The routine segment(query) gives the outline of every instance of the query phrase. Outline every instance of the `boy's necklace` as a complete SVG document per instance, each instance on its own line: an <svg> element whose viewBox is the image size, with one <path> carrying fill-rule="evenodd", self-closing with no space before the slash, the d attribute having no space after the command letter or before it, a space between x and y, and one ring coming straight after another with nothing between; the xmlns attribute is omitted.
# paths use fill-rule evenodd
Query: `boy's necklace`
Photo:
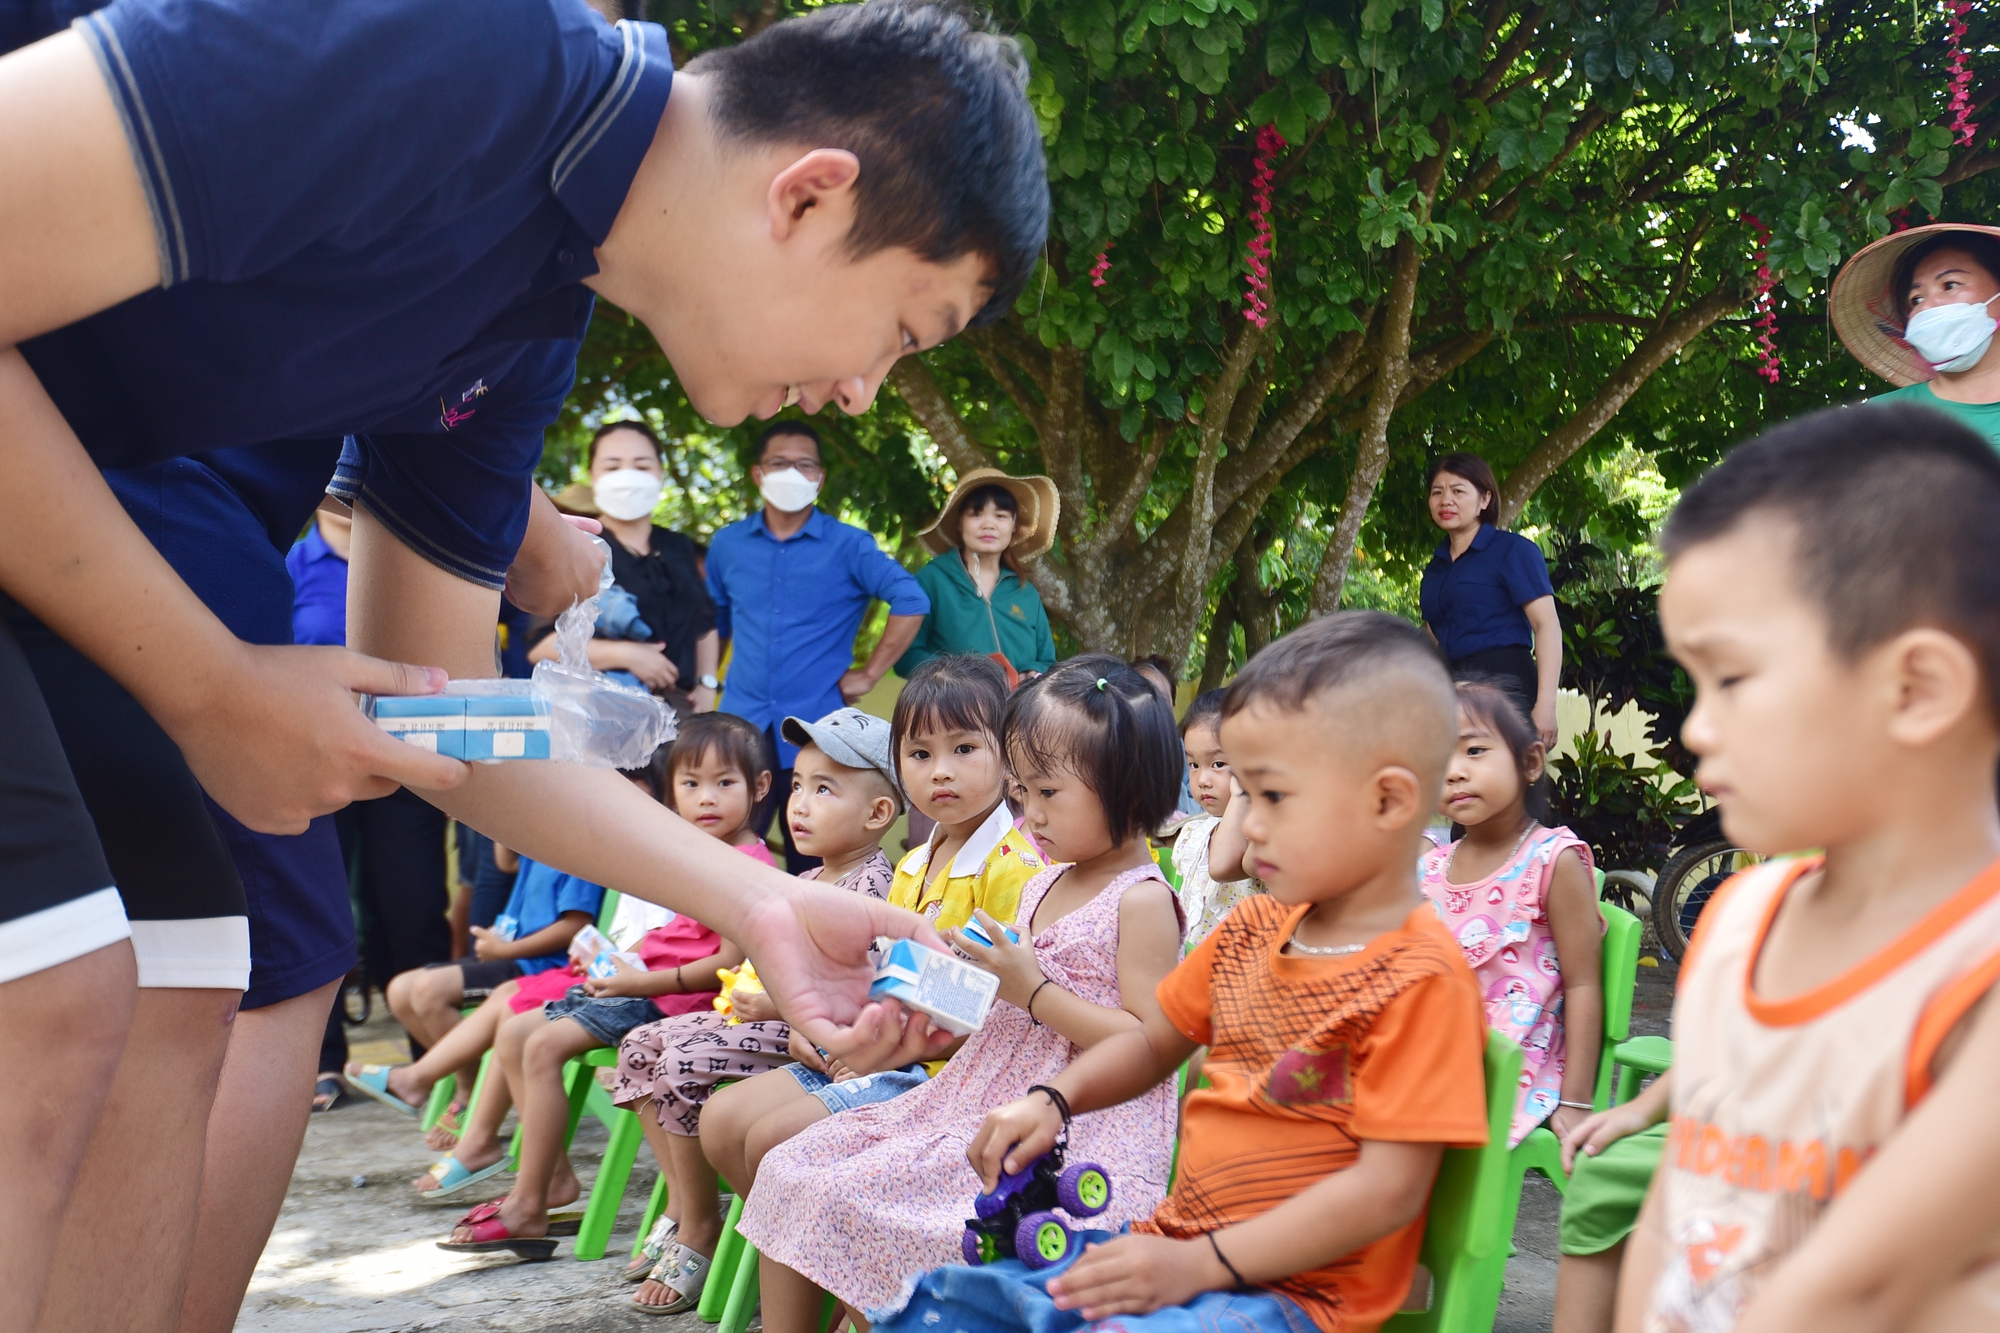
<svg viewBox="0 0 2000 1333"><path fill-rule="evenodd" d="M1366 942L1339 946L1310 946L1297 939L1296 929L1287 942L1288 947L1303 955L1328 957L1353 955L1368 947Z"/></svg>
<svg viewBox="0 0 2000 1333"><path fill-rule="evenodd" d="M1507 865L1519 851L1526 839L1539 825L1539 821L1531 817L1516 842L1505 857L1495 865L1495 870ZM1454 845L1448 858L1444 876L1447 883L1458 884L1452 877L1455 867L1457 851L1463 846L1464 839Z"/></svg>

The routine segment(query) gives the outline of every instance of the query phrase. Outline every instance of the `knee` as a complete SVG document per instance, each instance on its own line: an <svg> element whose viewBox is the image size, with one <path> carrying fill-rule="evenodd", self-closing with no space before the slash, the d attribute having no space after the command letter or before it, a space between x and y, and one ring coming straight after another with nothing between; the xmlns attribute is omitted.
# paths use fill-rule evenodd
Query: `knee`
<svg viewBox="0 0 2000 1333"><path fill-rule="evenodd" d="M404 972L392 977L384 991L384 997L392 1012L399 1016L408 1011L412 991L417 984L420 974L416 972Z"/></svg>
<svg viewBox="0 0 2000 1333"><path fill-rule="evenodd" d="M552 1072L559 1073L570 1058L569 1053L559 1041L553 1025L543 1023L541 1030L520 1037L520 1055L524 1068L533 1074L545 1076Z"/></svg>

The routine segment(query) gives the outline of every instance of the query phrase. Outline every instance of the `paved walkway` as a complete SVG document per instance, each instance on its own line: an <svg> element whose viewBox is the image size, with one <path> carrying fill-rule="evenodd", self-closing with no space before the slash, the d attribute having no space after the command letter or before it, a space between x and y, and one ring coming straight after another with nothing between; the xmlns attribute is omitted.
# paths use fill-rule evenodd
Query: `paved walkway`
<svg viewBox="0 0 2000 1333"><path fill-rule="evenodd" d="M641 1151L609 1255L599 1262L576 1262L565 1240L549 1264L522 1264L505 1257L455 1255L434 1248L473 1196L448 1209L421 1206L406 1183L434 1161L411 1120L366 1099L355 1099L332 1113L313 1117L283 1212L255 1276L237 1327L240 1333L483 1333L488 1330L653 1330L657 1333L692 1333L705 1328L693 1315L650 1317L633 1310L619 1272L655 1178L650 1153ZM1549 1328L1557 1263L1556 1230L1560 1199L1547 1183L1532 1175L1522 1203L1513 1259L1495 1333L1538 1333ZM1635 1026L1640 1032L1664 1032L1673 970L1642 968ZM356 1059L386 1062L407 1059L407 1051L378 1008L378 1018L353 1032ZM603 1126L587 1115L579 1131L573 1159L582 1179L593 1179L605 1138Z"/></svg>

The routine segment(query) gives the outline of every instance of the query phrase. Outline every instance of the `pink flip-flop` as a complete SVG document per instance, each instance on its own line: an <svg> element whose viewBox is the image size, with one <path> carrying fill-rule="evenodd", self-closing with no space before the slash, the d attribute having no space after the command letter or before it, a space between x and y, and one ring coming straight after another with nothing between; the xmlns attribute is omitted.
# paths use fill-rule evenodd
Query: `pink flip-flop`
<svg viewBox="0 0 2000 1333"><path fill-rule="evenodd" d="M471 1228L472 1239L467 1241L444 1240L436 1243L441 1250L458 1253L487 1253L510 1251L532 1263L552 1259L557 1243L553 1238L517 1238L512 1236L503 1222L499 1220L499 1203L487 1203L472 1209L460 1219L458 1225Z"/></svg>

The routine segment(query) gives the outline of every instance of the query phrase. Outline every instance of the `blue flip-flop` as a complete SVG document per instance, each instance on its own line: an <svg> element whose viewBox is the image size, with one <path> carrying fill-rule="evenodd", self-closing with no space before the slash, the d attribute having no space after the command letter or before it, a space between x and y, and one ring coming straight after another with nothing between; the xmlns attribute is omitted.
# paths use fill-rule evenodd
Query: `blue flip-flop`
<svg viewBox="0 0 2000 1333"><path fill-rule="evenodd" d="M343 1070L343 1078L351 1089L414 1118L421 1116L421 1109L404 1101L388 1089L387 1080L393 1066L366 1064L358 1067L357 1073L352 1066Z"/></svg>
<svg viewBox="0 0 2000 1333"><path fill-rule="evenodd" d="M429 1173L438 1183L438 1188L428 1191L416 1190L419 1200L426 1203L435 1203L449 1198L497 1175L509 1168L510 1162L505 1155L488 1167L475 1171L468 1168L452 1154L430 1167Z"/></svg>

